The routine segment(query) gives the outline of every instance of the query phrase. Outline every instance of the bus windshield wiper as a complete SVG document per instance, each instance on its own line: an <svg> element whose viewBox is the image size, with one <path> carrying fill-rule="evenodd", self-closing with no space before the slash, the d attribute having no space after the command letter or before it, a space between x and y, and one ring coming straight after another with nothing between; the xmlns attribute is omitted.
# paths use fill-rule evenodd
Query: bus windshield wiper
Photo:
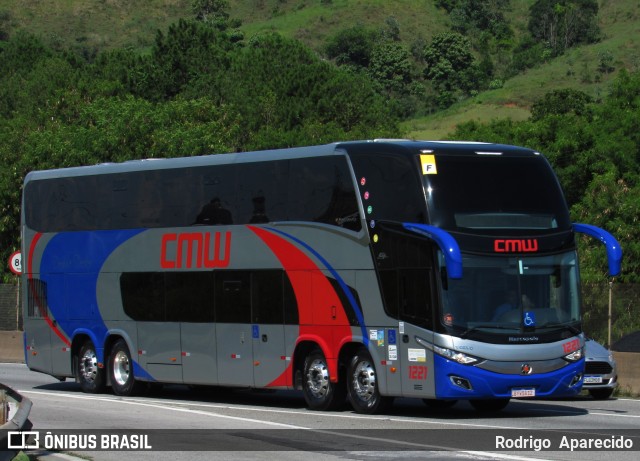
<svg viewBox="0 0 640 461"><path fill-rule="evenodd" d="M483 324L479 325L476 325L465 330L459 337L463 339L471 333L483 328L497 329L508 330L517 330L520 328L515 326L511 327L497 324Z"/></svg>

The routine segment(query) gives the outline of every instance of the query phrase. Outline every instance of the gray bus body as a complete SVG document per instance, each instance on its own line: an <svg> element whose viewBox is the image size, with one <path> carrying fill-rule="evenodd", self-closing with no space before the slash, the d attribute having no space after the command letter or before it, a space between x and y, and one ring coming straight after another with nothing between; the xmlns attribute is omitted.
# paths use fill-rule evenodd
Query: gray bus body
<svg viewBox="0 0 640 461"><path fill-rule="evenodd" d="M397 396L423 398L427 403L469 400L480 409L500 409L510 398L571 396L580 392L584 365L575 230L605 239L614 267L620 260L619 245L610 235L591 226L571 224L560 186L544 156L528 149L493 144L398 141L374 141L177 159L145 160L29 173L25 180L22 223L25 354L29 368L60 377L75 377L86 392L100 392L108 385L119 395L130 395L151 382L302 390L309 408L335 408L347 397L357 412L377 412ZM514 300L510 309L498 295L508 293Z"/></svg>

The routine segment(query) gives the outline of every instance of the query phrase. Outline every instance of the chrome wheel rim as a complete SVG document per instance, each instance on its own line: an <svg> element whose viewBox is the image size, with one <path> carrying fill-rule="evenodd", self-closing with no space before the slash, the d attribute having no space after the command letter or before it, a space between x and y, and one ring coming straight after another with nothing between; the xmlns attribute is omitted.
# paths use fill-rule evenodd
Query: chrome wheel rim
<svg viewBox="0 0 640 461"><path fill-rule="evenodd" d="M306 377L307 379L307 387L311 394L316 398L321 398L325 397L328 391L330 381L327 366L325 362L319 359L315 359L309 366Z"/></svg>
<svg viewBox="0 0 640 461"><path fill-rule="evenodd" d="M93 349L87 349L84 353L80 359L79 365L80 373L84 381L91 383L95 381L98 371L98 363L96 354Z"/></svg>
<svg viewBox="0 0 640 461"><path fill-rule="evenodd" d="M369 361L359 361L353 372L352 383L353 389L358 398L364 402L368 402L375 396L376 380L375 369Z"/></svg>
<svg viewBox="0 0 640 461"><path fill-rule="evenodd" d="M122 351L118 351L115 356L113 360L113 378L116 383L121 386L125 385L128 381L131 373L130 362L128 355Z"/></svg>

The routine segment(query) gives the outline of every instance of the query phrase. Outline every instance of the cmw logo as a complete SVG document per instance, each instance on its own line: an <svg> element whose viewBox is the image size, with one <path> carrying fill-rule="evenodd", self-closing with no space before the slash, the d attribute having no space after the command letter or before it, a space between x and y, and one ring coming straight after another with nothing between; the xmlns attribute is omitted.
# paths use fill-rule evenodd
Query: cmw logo
<svg viewBox="0 0 640 461"><path fill-rule="evenodd" d="M495 239L494 242L494 251L500 253L513 253L538 252L538 239Z"/></svg>

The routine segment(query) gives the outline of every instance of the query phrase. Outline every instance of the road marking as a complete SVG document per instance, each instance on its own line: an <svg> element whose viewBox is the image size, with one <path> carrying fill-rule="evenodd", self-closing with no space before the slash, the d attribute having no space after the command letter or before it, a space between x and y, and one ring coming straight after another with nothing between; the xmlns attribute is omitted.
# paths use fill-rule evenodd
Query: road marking
<svg viewBox="0 0 640 461"><path fill-rule="evenodd" d="M217 413L183 408L169 407L165 405L144 402L131 399L127 399L79 395L69 395L52 392L26 390L18 392L22 394L34 394L85 400L93 400L109 402L150 407L165 410L188 413L234 420L245 422L253 422L267 425L293 429L310 429L305 427L273 422L264 421L251 418L247 418L224 415Z"/></svg>
<svg viewBox="0 0 640 461"><path fill-rule="evenodd" d="M157 404L153 401L142 401L138 399L125 399L118 397L95 396L89 395L71 395L62 393L30 390L20 391L20 393L67 398L82 400L90 400L141 406L200 415L217 417L245 422L250 422L293 429L306 430L312 432L352 438L362 440L369 440L378 442L383 441L396 445L415 448L421 451L445 450L480 457L484 459L490 458L517 461L531 460L531 457L526 457L493 452L462 450L458 450L454 447L431 445L388 439L381 439L377 437L371 437L330 430L315 429L307 427L232 416L197 410L165 405L189 405L210 408L250 411L260 411L269 413L303 414L312 412L300 412L281 410L247 408L232 406L201 404L191 404L183 402L170 401L161 401L163 404ZM409 419L379 417L356 415L349 415L323 414L319 412L313 412L314 416L350 417L356 419L369 419L402 422L417 422ZM507 428L498 426L462 424L477 427L493 427L503 429ZM456 423L428 422L435 424L454 424ZM538 459L535 461L544 461L544 459Z"/></svg>

